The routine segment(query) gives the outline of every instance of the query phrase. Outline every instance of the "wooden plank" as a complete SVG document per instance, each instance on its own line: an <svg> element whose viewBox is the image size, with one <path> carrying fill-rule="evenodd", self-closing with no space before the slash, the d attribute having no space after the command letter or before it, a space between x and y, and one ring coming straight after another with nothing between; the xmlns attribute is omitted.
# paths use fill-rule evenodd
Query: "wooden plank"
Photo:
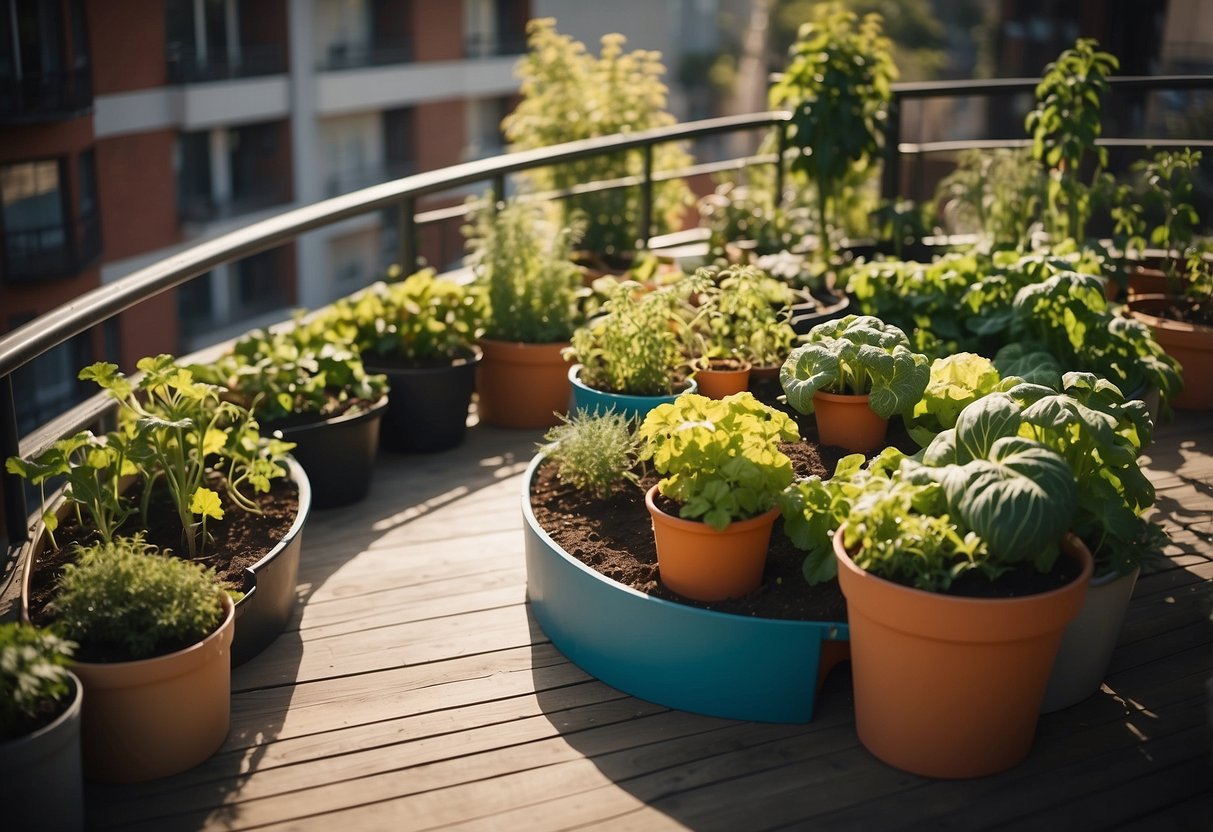
<svg viewBox="0 0 1213 832"><path fill-rule="evenodd" d="M1158 832L1158 830L1206 830L1213 815L1213 789L1208 789L1204 793L1175 804L1157 809L1128 820L1122 819L1117 827L1119 832Z"/></svg>

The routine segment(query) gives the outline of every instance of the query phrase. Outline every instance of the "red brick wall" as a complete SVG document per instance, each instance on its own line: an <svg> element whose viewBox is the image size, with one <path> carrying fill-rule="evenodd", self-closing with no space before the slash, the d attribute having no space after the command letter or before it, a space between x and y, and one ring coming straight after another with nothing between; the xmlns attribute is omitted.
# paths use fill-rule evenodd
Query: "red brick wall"
<svg viewBox="0 0 1213 832"><path fill-rule="evenodd" d="M177 304L175 291L167 291L119 315L120 346L121 354L119 364L125 372L133 372L138 359L163 353L175 353L179 341Z"/></svg>
<svg viewBox="0 0 1213 832"><path fill-rule="evenodd" d="M466 145L465 104L463 100L448 100L416 105L417 171L422 172L460 163L462 152Z"/></svg>
<svg viewBox="0 0 1213 832"><path fill-rule="evenodd" d="M176 189L173 168L174 131L161 130L99 140L96 146L97 178L106 261L110 262L177 243L180 237L176 203Z"/></svg>
<svg viewBox="0 0 1213 832"><path fill-rule="evenodd" d="M164 3L145 0L87 0L86 10L90 41L94 93L98 95L157 87L166 84L166 39Z"/></svg>
<svg viewBox="0 0 1213 832"><path fill-rule="evenodd" d="M421 61L454 60L464 57L462 6L460 2L431 2L412 2L413 23L412 30L415 34L413 46L414 60Z"/></svg>

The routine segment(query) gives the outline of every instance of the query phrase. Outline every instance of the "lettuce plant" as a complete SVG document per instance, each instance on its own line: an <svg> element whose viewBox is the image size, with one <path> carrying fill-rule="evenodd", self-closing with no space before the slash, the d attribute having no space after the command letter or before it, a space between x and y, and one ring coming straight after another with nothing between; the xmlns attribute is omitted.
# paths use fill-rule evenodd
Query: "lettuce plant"
<svg viewBox="0 0 1213 832"><path fill-rule="evenodd" d="M746 391L718 400L687 393L650 411L639 428L642 460L652 460L655 469L665 477L657 484L660 494L680 504L680 518L699 519L719 532L735 521L757 516L773 508L779 495L794 479L791 461L779 449L777 443L795 441L800 437L795 423L784 413L763 404Z"/></svg>
<svg viewBox="0 0 1213 832"><path fill-rule="evenodd" d="M781 368L780 380L789 404L800 413L813 413L813 395L819 391L841 394L870 395L869 405L876 414L887 419L895 413L909 409L920 399L930 379L929 361L925 355L912 352L907 338L903 331L874 317L849 315L844 318L819 324L810 331L805 344L795 349Z"/></svg>
<svg viewBox="0 0 1213 832"><path fill-rule="evenodd" d="M930 380L921 398L905 416L905 422L908 433L922 447L927 446L938 433L954 426L961 411L970 403L999 388L1003 380L993 361L972 353L959 353L933 361L930 368Z"/></svg>

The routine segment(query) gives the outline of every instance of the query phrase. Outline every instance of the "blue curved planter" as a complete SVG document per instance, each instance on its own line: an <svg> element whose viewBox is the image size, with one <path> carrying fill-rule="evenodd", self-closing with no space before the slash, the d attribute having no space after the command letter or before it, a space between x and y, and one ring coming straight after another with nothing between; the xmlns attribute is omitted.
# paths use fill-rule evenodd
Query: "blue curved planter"
<svg viewBox="0 0 1213 832"><path fill-rule="evenodd" d="M677 709L718 717L765 722L804 723L812 720L819 683L836 663L849 658L849 630L845 623L777 620L747 617L706 610L649 596L609 579L564 552L537 523L529 499L530 486L542 456L537 456L528 468L522 496L528 589L528 595L535 617L554 645L583 670L624 693Z"/></svg>
<svg viewBox="0 0 1213 832"><path fill-rule="evenodd" d="M568 374L573 393L573 410L586 410L590 414L613 410L630 418L642 419L651 410L661 404L672 402L683 393L697 393L697 386L693 378L689 380L689 386L684 390L672 395L664 396L637 396L605 392L589 387L580 381L578 377L582 365L578 364L571 367Z"/></svg>

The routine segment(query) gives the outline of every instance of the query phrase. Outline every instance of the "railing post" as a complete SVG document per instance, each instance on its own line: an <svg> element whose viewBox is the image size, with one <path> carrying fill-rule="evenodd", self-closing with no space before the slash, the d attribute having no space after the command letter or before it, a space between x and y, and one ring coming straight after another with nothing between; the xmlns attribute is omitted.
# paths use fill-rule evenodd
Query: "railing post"
<svg viewBox="0 0 1213 832"><path fill-rule="evenodd" d="M499 206L505 202L506 198L504 174L498 174L493 177L492 181L490 197L490 211L495 214Z"/></svg>
<svg viewBox="0 0 1213 832"><path fill-rule="evenodd" d="M780 122L777 126L777 159L775 163L775 174L773 199L776 208L781 207L784 196L785 172L785 157L788 144L788 122Z"/></svg>
<svg viewBox="0 0 1213 832"><path fill-rule="evenodd" d="M24 544L27 538L27 522L28 510L25 499L24 482L18 475L10 474L5 469L0 472L0 480L3 484L4 506L9 546ZM19 455L19 435L16 418L12 378L10 374L0 379L0 465L10 457Z"/></svg>
<svg viewBox="0 0 1213 832"><path fill-rule="evenodd" d="M418 265L415 214L415 198L410 196L402 199L400 204L398 252L402 276L407 276L417 271Z"/></svg>
<svg viewBox="0 0 1213 832"><path fill-rule="evenodd" d="M895 90L889 106L888 118L885 133L885 149L884 168L882 174L882 198L891 202L896 200L900 192L901 162L899 146L901 137L901 97Z"/></svg>
<svg viewBox="0 0 1213 832"><path fill-rule="evenodd" d="M640 237L639 241L642 248L647 249L652 227L653 187L653 145L650 141L643 146L643 176L641 186L641 207L639 231Z"/></svg>

